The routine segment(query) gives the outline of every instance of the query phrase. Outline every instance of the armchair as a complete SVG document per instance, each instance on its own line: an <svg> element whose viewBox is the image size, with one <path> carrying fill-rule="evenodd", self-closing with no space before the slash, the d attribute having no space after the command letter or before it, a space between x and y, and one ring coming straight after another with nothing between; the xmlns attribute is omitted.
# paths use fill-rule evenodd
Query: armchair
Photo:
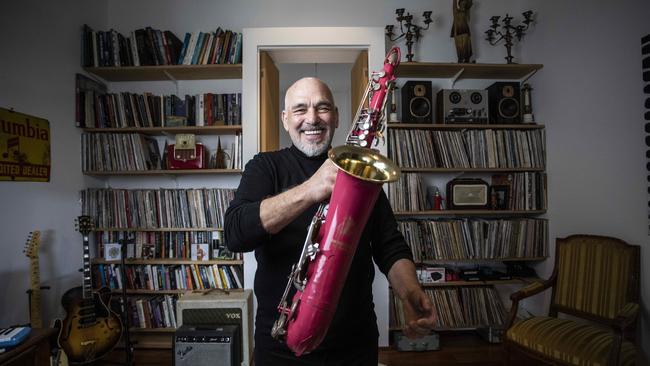
<svg viewBox="0 0 650 366"><path fill-rule="evenodd" d="M506 335L504 341L508 365L511 352L518 351L555 365L634 365L636 355L634 343L634 330L639 308L639 279L640 273L639 248L616 238L590 235L574 235L557 240L554 271L547 281L533 283L511 295L512 306L506 325ZM551 302L548 316L536 316L516 322L517 309L521 300L539 293L552 287ZM559 312L570 316L558 317Z"/></svg>

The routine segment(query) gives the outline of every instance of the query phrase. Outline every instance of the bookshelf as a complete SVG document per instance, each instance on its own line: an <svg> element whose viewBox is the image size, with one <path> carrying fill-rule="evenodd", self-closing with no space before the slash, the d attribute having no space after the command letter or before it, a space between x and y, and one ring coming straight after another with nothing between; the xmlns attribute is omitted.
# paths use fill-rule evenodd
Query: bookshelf
<svg viewBox="0 0 650 366"><path fill-rule="evenodd" d="M191 292L236 291L243 289L243 256L228 251L223 240L223 215L234 193L232 186L242 171L241 83L232 83L242 78L241 49L241 34L227 30L188 33L181 40L170 32L148 28L136 30L124 36L114 31L96 31L85 25L82 34L82 67L86 74L82 81L77 80L77 126L82 132L82 173L99 179L99 188L89 187L81 192L82 213L95 218L95 256L91 259L94 287L108 287L116 299L122 287L126 287L131 326L129 330L138 348L170 349L175 326L175 303L179 297ZM165 146L173 143L176 134L192 134L207 150L205 167L196 169L168 169L165 165ZM118 259L105 257L107 246L126 242L125 278L121 278ZM229 157L226 167L215 166L217 145L231 143L232 148L222 147ZM148 85L157 85L158 93L125 91L124 87L146 91ZM214 188L206 188L203 177L211 177ZM191 83L198 80L218 82L212 83ZM201 93L190 92L196 84ZM155 81L170 81L164 87ZM155 187L176 187L151 189L152 182ZM183 177L183 184L178 184L179 177ZM200 248L202 259L196 256Z"/></svg>
<svg viewBox="0 0 650 366"><path fill-rule="evenodd" d="M445 124L434 117L427 123L412 123L392 122L387 124L388 157L399 165L403 173L401 180L389 188L389 197L400 229L412 250L417 267L422 272L444 269L443 281L421 284L440 313L436 331L462 331L473 330L483 326L502 324L505 311L496 286L526 284L539 279L534 276L503 276L504 279L468 280L457 277L466 269L491 268L500 270L504 266L540 262L548 258L548 222L542 217L547 210L546 177L545 125L538 122L530 124L487 124L465 123ZM398 85L409 78L428 79L444 79L442 88L454 88L458 81L463 80L480 85L497 81L526 81L544 66L537 64L457 64L453 63L405 62L397 69ZM493 180L507 176L511 183L507 205L498 207L491 203L486 208L460 209L433 209L433 185L445 199L447 197L446 183L458 177L484 179L490 187ZM391 289L389 331L396 331L402 329L403 317L400 301L393 296ZM434 86L432 105L436 109L436 91Z"/></svg>

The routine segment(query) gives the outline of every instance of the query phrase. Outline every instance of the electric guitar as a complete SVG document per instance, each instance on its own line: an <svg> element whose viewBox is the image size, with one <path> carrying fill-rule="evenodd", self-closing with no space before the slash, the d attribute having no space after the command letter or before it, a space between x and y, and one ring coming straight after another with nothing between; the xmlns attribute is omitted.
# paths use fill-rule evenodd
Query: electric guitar
<svg viewBox="0 0 650 366"><path fill-rule="evenodd" d="M40 284L39 261L39 256L38 252L40 245L40 231L32 231L28 236L24 251L25 255L30 259L30 289L31 293L29 314L30 316L30 324L32 328L42 328L43 326L41 314L41 291Z"/></svg>
<svg viewBox="0 0 650 366"><path fill-rule="evenodd" d="M93 229L92 219L88 216L79 216L77 220L78 230L83 236L83 283L81 287L76 287L69 290L62 296L62 305L66 311L66 316L62 323L58 339L58 344L64 351L71 364L82 364L94 361L104 356L112 350L119 341L122 331L122 324L118 316L108 306L110 299L110 290L104 288L97 291L92 291L89 245L88 235Z"/></svg>

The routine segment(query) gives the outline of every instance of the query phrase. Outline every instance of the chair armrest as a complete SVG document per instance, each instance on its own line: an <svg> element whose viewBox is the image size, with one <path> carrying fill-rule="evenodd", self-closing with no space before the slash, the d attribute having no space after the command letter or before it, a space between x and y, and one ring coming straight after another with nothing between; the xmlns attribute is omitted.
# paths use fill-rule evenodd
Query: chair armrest
<svg viewBox="0 0 650 366"><path fill-rule="evenodd" d="M640 307L638 303L627 303L616 315L614 319L617 328L623 330L629 326L634 323L637 317Z"/></svg>
<svg viewBox="0 0 650 366"><path fill-rule="evenodd" d="M553 286L554 282L553 278L545 281L536 281L529 284L518 291L510 295L512 303L509 315L507 320L505 330L509 329L513 324L517 314L519 301L526 298L537 294Z"/></svg>

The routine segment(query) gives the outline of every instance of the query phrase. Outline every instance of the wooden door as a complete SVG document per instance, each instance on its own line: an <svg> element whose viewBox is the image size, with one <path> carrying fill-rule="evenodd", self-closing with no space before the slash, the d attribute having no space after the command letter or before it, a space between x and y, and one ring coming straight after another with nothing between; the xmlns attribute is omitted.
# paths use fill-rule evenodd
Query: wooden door
<svg viewBox="0 0 650 366"><path fill-rule="evenodd" d="M351 71L351 118L354 118L358 109L365 91L368 81L368 50L362 50L355 61Z"/></svg>
<svg viewBox="0 0 650 366"><path fill-rule="evenodd" d="M261 51L260 54L260 114L260 124L259 128L260 134L259 152L274 151L279 149L280 104L279 101L279 72L272 59L267 52Z"/></svg>

